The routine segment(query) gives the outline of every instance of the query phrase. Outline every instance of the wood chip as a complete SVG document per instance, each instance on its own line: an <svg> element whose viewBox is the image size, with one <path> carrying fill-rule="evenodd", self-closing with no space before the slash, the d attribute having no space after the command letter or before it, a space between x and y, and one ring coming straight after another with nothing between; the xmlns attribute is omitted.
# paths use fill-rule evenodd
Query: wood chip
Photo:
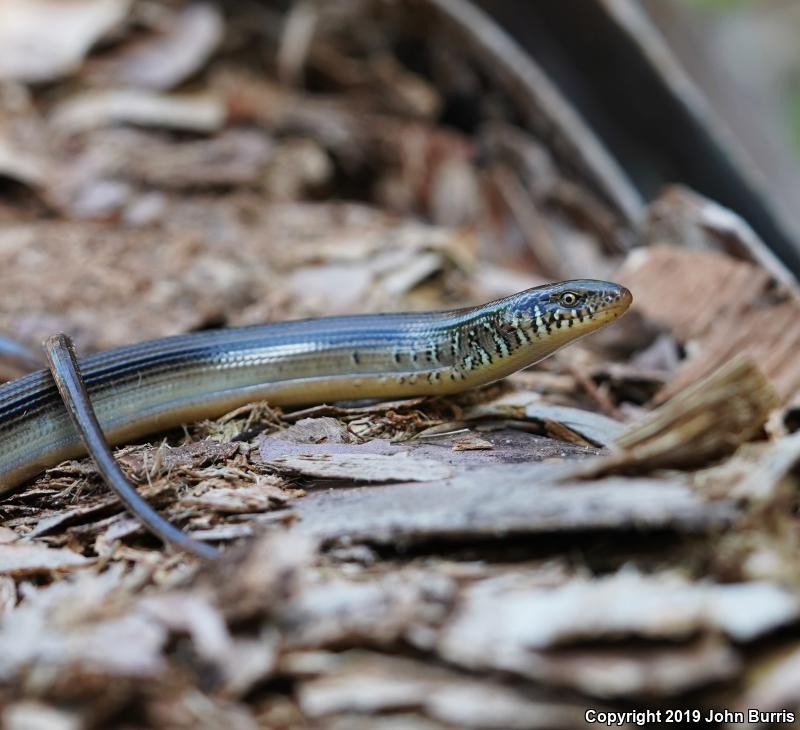
<svg viewBox="0 0 800 730"><path fill-rule="evenodd" d="M573 437L565 439L576 444L575 437L579 437L581 445L610 446L624 428L624 424L601 414L582 409L545 402L539 393L520 391L514 391L487 403L480 403L467 409L464 414L465 419L481 419L491 417L510 417L529 420L535 423L540 423L545 431L549 427L554 437L565 437L564 429L572 431Z"/></svg>
<svg viewBox="0 0 800 730"><path fill-rule="evenodd" d="M87 92L82 95L70 98L60 104L53 113L52 123L58 129L68 133L75 133L99 127L123 123L202 133L212 133L222 128L226 117L225 107L219 99L209 94L200 94L192 96L164 95L151 92L126 89L119 90Z"/></svg>
<svg viewBox="0 0 800 730"><path fill-rule="evenodd" d="M255 486L233 488L224 486L209 489L201 494L182 497L180 501L181 506L201 510L205 509L224 514L251 513L262 512L283 505L292 498L292 493L260 480ZM225 480L220 480L222 484L226 484Z"/></svg>
<svg viewBox="0 0 800 730"><path fill-rule="evenodd" d="M4 139L0 134L0 177L8 178L25 184L34 189L40 189L45 182L48 171L48 163L40 157L20 149L9 140Z"/></svg>
<svg viewBox="0 0 800 730"><path fill-rule="evenodd" d="M759 672L755 673L753 684L749 688L737 701L734 709L748 714L753 707L764 713L774 712L773 721L777 724L794 722L800 707L800 692L798 688L797 678L800 671L800 646L794 641L767 656L766 661L760 663ZM792 714L791 718L786 716Z"/></svg>
<svg viewBox="0 0 800 730"><path fill-rule="evenodd" d="M379 454L359 454L324 454L277 457L265 463L280 470L318 478L348 480L356 482L376 482L409 481L422 482L440 480L451 476L452 470L442 463L426 459L418 459L403 453L390 456Z"/></svg>
<svg viewBox="0 0 800 730"><path fill-rule="evenodd" d="M7 730L30 730L34 728L38 730L81 730L85 726L79 713L59 709L42 703L31 701L16 702L4 708L2 715L3 727Z"/></svg>
<svg viewBox="0 0 800 730"><path fill-rule="evenodd" d="M486 450L490 450L494 449L494 445L491 441L478 437L475 434L461 437L454 440L452 446L452 451L465 451Z"/></svg>
<svg viewBox="0 0 800 730"><path fill-rule="evenodd" d="M299 695L300 705L309 716L319 718L342 712L365 714L395 712L420 708L425 715L443 721L454 727L506 730L536 730L540 728L572 728L583 719L583 708L566 702L534 700L496 682L475 680L471 677L416 661L355 652L336 656L334 667L329 666L324 676L301 684Z"/></svg>
<svg viewBox="0 0 800 730"><path fill-rule="evenodd" d="M40 574L52 571L68 571L92 565L94 561L68 549L51 548L41 544L33 543L19 543L12 543L0 544L0 574L5 575L20 576Z"/></svg>
<svg viewBox="0 0 800 730"><path fill-rule="evenodd" d="M223 31L223 20L218 9L210 3L193 3L160 20L159 32L125 45L120 51L103 60L101 67L102 74L106 81L128 86L156 89L169 89L179 84L197 72L206 62L221 40Z"/></svg>
<svg viewBox="0 0 800 730"><path fill-rule="evenodd" d="M737 358L704 379L691 385L668 402L632 424L616 438L619 452L581 465L574 473L589 476L622 470L644 472L667 468L689 468L702 466L734 451L738 445L752 439L762 428L779 401L774 389L758 367L746 358Z"/></svg>
<svg viewBox="0 0 800 730"><path fill-rule="evenodd" d="M583 647L563 647L545 650L528 650L525 658L517 664L511 659L511 671L546 685L569 688L602 699L616 698L657 697L672 698L677 694L699 689L717 682L734 679L741 673L743 662L736 650L725 641L716 636L706 636L696 641L667 644L656 642L610 642L606 645L590 644Z"/></svg>
<svg viewBox="0 0 800 730"><path fill-rule="evenodd" d="M93 44L114 25L124 18L130 5L130 0L71 0L67 3L57 0L7 0L0 4L0 78L28 82L50 81L74 70L80 63Z"/></svg>
<svg viewBox="0 0 800 730"><path fill-rule="evenodd" d="M274 434L275 437L283 440L306 444L331 443L354 443L354 439L343 422L337 419L323 416L316 418L301 418L285 429Z"/></svg>

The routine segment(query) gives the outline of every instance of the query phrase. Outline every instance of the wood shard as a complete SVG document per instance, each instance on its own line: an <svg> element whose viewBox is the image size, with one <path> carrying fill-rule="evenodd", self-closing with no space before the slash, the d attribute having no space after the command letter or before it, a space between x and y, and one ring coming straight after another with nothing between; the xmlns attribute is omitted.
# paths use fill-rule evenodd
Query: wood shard
<svg viewBox="0 0 800 730"><path fill-rule="evenodd" d="M88 92L68 99L53 112L53 126L69 133L75 133L89 129L121 123L125 123L201 133L213 133L225 126L226 110L221 100L209 94L189 95L170 95L130 89Z"/></svg>
<svg viewBox="0 0 800 730"><path fill-rule="evenodd" d="M51 81L65 75L80 65L90 48L116 24L124 19L131 4L130 0L77 0L67 3L50 0L27 0L23 2L0 2L0 79L33 82Z"/></svg>
<svg viewBox="0 0 800 730"><path fill-rule="evenodd" d="M741 444L753 438L765 424L770 413L780 403L775 390L759 368L747 358L737 358L706 378L691 385L668 402L631 425L617 437L616 444L622 451L584 464L578 469L582 476L625 471L649 472L657 469L698 467L731 453Z"/></svg>
<svg viewBox="0 0 800 730"><path fill-rule="evenodd" d="M735 258L758 264L782 283L793 286L797 279L756 234L747 221L733 211L682 185L669 185L649 207L647 217L640 233L640 244L655 245L679 242L686 248L720 250Z"/></svg>
<svg viewBox="0 0 800 730"><path fill-rule="evenodd" d="M794 288L776 287L768 271L749 263L733 259L719 252L687 250L671 246L655 246L637 250L629 258L617 278L634 293L634 310L644 313L649 319L669 329L680 342L691 342L690 355L667 386L659 392L656 402L664 402L690 384L707 375L737 355L750 356L774 383L781 400L786 402L800 387L800 362L795 354L800 350L800 296Z"/></svg>
<svg viewBox="0 0 800 730"><path fill-rule="evenodd" d="M53 571L68 571L92 565L94 561L66 548L62 549L52 548L39 543L22 543L0 544L0 574L16 576L41 574Z"/></svg>
<svg viewBox="0 0 800 730"><path fill-rule="evenodd" d="M410 711L422 708L424 714L447 723L447 727L478 727L490 730L509 728L532 730L539 728L571 728L581 723L585 710L566 701L548 701L542 698L532 698L510 687L493 681L477 680L466 674L433 666L429 663L368 653L350 652L330 656L328 669L322 676L302 684L299 693L299 702L304 712L313 719L345 711L357 713ZM407 723L399 723L396 728L408 727Z"/></svg>
<svg viewBox="0 0 800 730"><path fill-rule="evenodd" d="M268 464L281 470L301 474L305 476L330 479L345 479L363 482L413 481L421 482L439 480L451 476L453 470L442 463L427 459L418 459L402 453L393 455L373 454L328 454L286 456L273 459Z"/></svg>
<svg viewBox="0 0 800 730"><path fill-rule="evenodd" d="M761 582L730 584L691 583L670 573L648 576L625 570L611 576L583 581L575 579L556 587L526 585L522 579L513 584L504 578L480 581L467 590L457 613L441 636L440 650L445 657L473 667L492 665L499 669L509 658L523 659L522 652L626 636L652 639L683 640L698 632L720 632L737 641L750 641L794 620L800 611L800 603L792 592L776 584Z"/></svg>

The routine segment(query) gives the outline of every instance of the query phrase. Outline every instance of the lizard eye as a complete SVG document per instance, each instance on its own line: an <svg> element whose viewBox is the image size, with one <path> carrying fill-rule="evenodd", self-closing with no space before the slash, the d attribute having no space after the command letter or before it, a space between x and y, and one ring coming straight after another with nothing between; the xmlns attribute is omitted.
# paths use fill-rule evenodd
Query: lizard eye
<svg viewBox="0 0 800 730"><path fill-rule="evenodd" d="M570 291L566 291L561 294L559 298L559 302L563 305L568 307L572 307L577 303L578 299L578 295L574 292Z"/></svg>

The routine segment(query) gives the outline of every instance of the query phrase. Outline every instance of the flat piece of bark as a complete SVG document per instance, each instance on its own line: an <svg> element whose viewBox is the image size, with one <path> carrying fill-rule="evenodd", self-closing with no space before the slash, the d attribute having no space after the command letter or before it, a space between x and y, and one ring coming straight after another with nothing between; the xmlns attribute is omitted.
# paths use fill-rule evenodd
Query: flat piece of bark
<svg viewBox="0 0 800 730"><path fill-rule="evenodd" d="M379 645L386 646L402 640L413 642L421 647L433 641L436 625L446 619L455 597L456 585L450 577L428 570L411 568L361 579L341 575L315 576L313 570L300 575L294 593L279 610L279 623L284 632L284 644L289 647L332 646L343 643Z"/></svg>
<svg viewBox="0 0 800 730"><path fill-rule="evenodd" d="M610 642L606 645L594 643L578 647L569 646L543 650L528 649L519 653L515 660L509 652L497 664L508 661L505 669L548 686L569 688L597 698L671 698L682 693L703 688L713 683L736 678L742 671L743 661L735 649L725 641L713 636L707 636L694 641L669 643L649 642Z"/></svg>
<svg viewBox="0 0 800 730"><path fill-rule="evenodd" d="M540 728L571 728L583 718L584 708L564 702L533 700L507 687L414 661L376 655L351 653L338 656L323 676L301 684L298 698L302 709L310 717L318 718L344 712L363 714L421 709L424 715L461 728L480 728L488 730L536 730Z"/></svg>
<svg viewBox="0 0 800 730"><path fill-rule="evenodd" d="M526 406L525 411L525 417L532 420L542 421L543 423L554 422L559 424L583 437L591 443L600 446L610 446L623 430L625 425L618 421L598 413L576 408L539 403Z"/></svg>
<svg viewBox="0 0 800 730"><path fill-rule="evenodd" d="M463 650L479 665L487 657L531 649L542 649L587 641L632 637L661 640L684 640L700 632L722 632L735 641L750 641L796 620L800 614L800 601L792 592L775 583L757 582L734 584L692 583L672 574L646 576L633 572L622 571L612 576L588 580L573 579L559 587L526 586L522 575L515 580L498 579L479 582L467 590L455 619L449 623L442 637L441 649L455 656Z"/></svg>
<svg viewBox="0 0 800 730"><path fill-rule="evenodd" d="M391 455L406 454L419 459L431 460L455 466L470 466L498 463L522 463L539 462L551 459L582 459L597 455L598 450L528 433L524 431L504 427L502 422L492 429L478 433L460 428L451 433L395 443L385 439L374 439L361 443L298 443L267 435L260 441L260 456L265 462L285 456L367 454ZM468 439L467 444L476 443L480 448L458 446Z"/></svg>
<svg viewBox="0 0 800 730"><path fill-rule="evenodd" d="M408 481L423 482L439 480L451 476L452 470L439 462L413 457L404 452L392 455L362 453L344 454L322 453L315 455L303 455L276 457L264 463L279 470L324 479L337 479L358 482L373 482Z"/></svg>
<svg viewBox="0 0 800 730"><path fill-rule="evenodd" d="M695 473L693 480L696 486L708 495L730 497L746 501L758 507L762 507L791 496L796 487L794 476L800 463L800 432L768 443L752 443L740 448L731 458L719 465Z"/></svg>
<svg viewBox="0 0 800 730"><path fill-rule="evenodd" d="M333 490L311 494L294 505L299 521L293 529L326 540L341 538L384 544L421 542L438 538L462 540L503 537L513 535L596 530L670 530L693 532L719 528L735 515L732 503L704 501L681 480L607 479L588 484L577 482L557 484L557 478L565 473L563 465L497 465L491 468L475 469L447 481Z"/></svg>
<svg viewBox="0 0 800 730"><path fill-rule="evenodd" d="M273 436L267 436L261 439L259 446L260 457L266 463L279 459L300 456L309 457L315 455L323 456L328 455L358 455L367 454L390 455L407 452L406 448L398 444L393 444L385 439L375 439L362 443L346 443L336 442L304 443Z"/></svg>

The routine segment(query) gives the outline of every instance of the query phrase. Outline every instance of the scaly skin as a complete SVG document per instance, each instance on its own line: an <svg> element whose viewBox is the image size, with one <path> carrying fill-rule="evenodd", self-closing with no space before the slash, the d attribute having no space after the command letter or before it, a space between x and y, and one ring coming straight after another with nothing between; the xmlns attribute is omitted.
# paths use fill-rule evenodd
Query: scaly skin
<svg viewBox="0 0 800 730"><path fill-rule="evenodd" d="M577 280L538 287L477 307L442 312L364 315L314 319L196 333L119 348L84 358L79 362L93 404L108 441L117 444L195 420L215 417L251 401L264 400L283 406L353 399L381 399L455 393L499 379L545 358L563 346L615 320L627 310L633 298L626 288L603 281ZM49 372L41 371L0 386L0 493L62 460L85 453L68 418Z"/></svg>

